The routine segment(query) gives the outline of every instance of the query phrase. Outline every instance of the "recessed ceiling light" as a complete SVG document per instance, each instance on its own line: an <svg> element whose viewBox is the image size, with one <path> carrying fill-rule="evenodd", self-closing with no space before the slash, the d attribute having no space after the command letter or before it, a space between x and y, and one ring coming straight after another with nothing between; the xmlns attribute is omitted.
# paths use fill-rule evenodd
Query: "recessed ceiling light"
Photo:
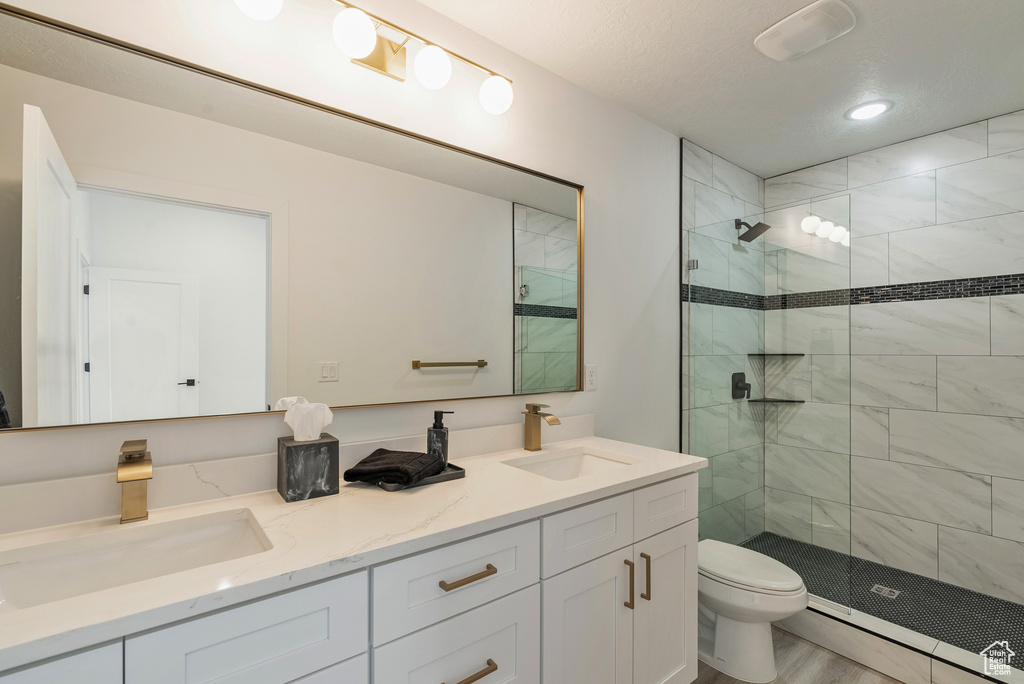
<svg viewBox="0 0 1024 684"><path fill-rule="evenodd" d="M881 100L858 105L846 112L845 117L852 120L865 120L874 118L888 111L893 107L892 102Z"/></svg>

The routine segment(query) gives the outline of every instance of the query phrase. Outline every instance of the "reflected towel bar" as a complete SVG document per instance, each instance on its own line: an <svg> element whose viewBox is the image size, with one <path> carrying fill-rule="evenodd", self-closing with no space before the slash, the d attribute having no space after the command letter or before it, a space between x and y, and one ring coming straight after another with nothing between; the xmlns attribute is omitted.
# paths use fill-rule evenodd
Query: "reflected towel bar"
<svg viewBox="0 0 1024 684"><path fill-rule="evenodd" d="M485 360L481 359L480 360L467 362L424 362L417 360L412 360L412 369L450 367L473 367L482 368L488 365Z"/></svg>

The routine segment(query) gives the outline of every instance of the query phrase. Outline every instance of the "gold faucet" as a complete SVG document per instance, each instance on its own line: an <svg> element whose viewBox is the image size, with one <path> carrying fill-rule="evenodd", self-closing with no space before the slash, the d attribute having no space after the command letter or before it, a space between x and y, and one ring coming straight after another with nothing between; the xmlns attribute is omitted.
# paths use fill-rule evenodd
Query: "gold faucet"
<svg viewBox="0 0 1024 684"><path fill-rule="evenodd" d="M148 482L153 476L153 468L151 456L147 449L147 440L129 440L122 443L117 469L117 482L122 484L121 509L121 524L149 519L147 502Z"/></svg>
<svg viewBox="0 0 1024 684"><path fill-rule="evenodd" d="M526 410L522 413L526 416L525 421L525 450L530 451L537 451L541 450L541 424L540 419L542 418L550 425L559 425L560 421L555 415L541 412L540 409L549 408L548 405L532 403L526 403Z"/></svg>

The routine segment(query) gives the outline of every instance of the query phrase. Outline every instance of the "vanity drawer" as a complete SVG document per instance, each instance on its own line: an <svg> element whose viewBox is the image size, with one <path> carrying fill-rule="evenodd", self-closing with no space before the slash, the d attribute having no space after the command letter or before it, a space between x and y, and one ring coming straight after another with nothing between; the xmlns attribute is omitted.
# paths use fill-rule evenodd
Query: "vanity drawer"
<svg viewBox="0 0 1024 684"><path fill-rule="evenodd" d="M329 667L325 669L294 681L292 684L369 684L369 660L368 655L364 653L347 661Z"/></svg>
<svg viewBox="0 0 1024 684"><path fill-rule="evenodd" d="M542 518L542 577L547 578L568 569L632 544L634 531L633 518L634 512L633 493L622 495Z"/></svg>
<svg viewBox="0 0 1024 684"><path fill-rule="evenodd" d="M698 477L695 473L644 488L634 492L634 540L639 541L698 517Z"/></svg>
<svg viewBox="0 0 1024 684"><path fill-rule="evenodd" d="M0 684L121 684L123 680L123 660L122 641L50 661L44 664L32 666L7 675L0 674Z"/></svg>
<svg viewBox="0 0 1024 684"><path fill-rule="evenodd" d="M382 565L373 569L373 644L380 645L518 590L537 582L539 578L540 536L538 520ZM465 585L445 591L439 584L443 581L449 585L479 576Z"/></svg>
<svg viewBox="0 0 1024 684"><path fill-rule="evenodd" d="M375 684L408 684L422 682L455 684L475 675L485 673L480 684L537 684L540 680L540 588L536 584L528 588L373 650Z"/></svg>
<svg viewBox="0 0 1024 684"><path fill-rule="evenodd" d="M125 644L125 684L202 684L215 681L219 684L284 684L364 652L368 641L368 599L367 572L364 571L126 639Z"/></svg>

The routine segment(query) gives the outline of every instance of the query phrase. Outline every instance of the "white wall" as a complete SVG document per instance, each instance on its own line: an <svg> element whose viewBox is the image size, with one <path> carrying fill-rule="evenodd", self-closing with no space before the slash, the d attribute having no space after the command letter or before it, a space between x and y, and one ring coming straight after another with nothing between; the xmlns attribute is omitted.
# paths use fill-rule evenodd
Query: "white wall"
<svg viewBox="0 0 1024 684"><path fill-rule="evenodd" d="M586 361L599 364L599 391L546 396L556 415L596 414L597 434L672 449L678 447L679 331L678 140L673 135L568 83L489 42L411 0L380 0L364 3L366 8L507 75L515 82L516 101L509 113L497 118L481 113L472 90L425 91L411 82L400 84L344 62L325 40L312 41L329 30L331 3L290 0L281 21L261 25L247 21L230 2L167 0L142 3L114 0L70 4L59 0L20 0L16 6L391 124L583 184L586 188L585 337ZM67 475L67 454L74 444L78 456L69 468L81 474L111 469L120 440L146 436L156 459L180 462L271 450L274 437L286 431L278 414L180 423L156 423L15 434L0 437L0 482L40 478L47 463L57 462ZM418 432L426 428L433 405L411 405L339 412L332 430L347 441ZM443 404L459 412L448 420L454 428L518 421L523 399L510 397Z"/></svg>

